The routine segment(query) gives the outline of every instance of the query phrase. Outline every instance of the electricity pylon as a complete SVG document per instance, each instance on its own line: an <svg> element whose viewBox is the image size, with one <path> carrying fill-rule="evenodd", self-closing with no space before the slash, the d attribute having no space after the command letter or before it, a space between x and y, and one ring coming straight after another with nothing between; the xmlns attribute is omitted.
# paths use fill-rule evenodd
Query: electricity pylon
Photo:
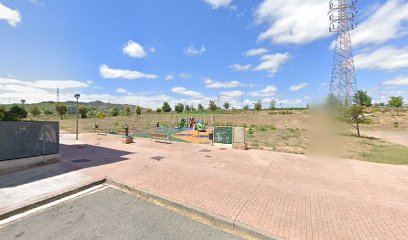
<svg viewBox="0 0 408 240"><path fill-rule="evenodd" d="M329 31L336 35L335 48L330 88L330 93L337 97L345 106L350 106L352 102L352 96L357 90L357 84L356 80L351 41L349 32L356 28L357 24L355 20L357 15L357 0L330 0L329 5L329 16L330 22Z"/></svg>

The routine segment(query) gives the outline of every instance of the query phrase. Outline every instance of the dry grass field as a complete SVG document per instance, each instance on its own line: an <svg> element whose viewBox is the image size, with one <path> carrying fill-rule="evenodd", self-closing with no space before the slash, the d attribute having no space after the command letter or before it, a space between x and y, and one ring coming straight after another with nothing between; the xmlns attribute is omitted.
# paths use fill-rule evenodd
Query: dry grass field
<svg viewBox="0 0 408 240"><path fill-rule="evenodd" d="M308 154L312 142L311 133L311 129L320 127L320 123L315 121L310 110L297 110L283 111L278 110L274 111L262 111L257 114L250 111L246 113L231 113L213 114L207 113L194 116L209 126L223 125L234 126L242 126L246 128L247 134L247 143L250 148L301 154ZM365 137L359 138L355 136L355 130L350 126L341 124L342 134L336 134L336 144L337 154L342 157L378 162L387 162L397 164L408 164L408 148L373 138ZM79 130L81 133L86 132L92 132L95 124L108 131L122 129L128 124L131 129L138 129L145 130L154 128L156 123L160 121L161 125L176 127L182 118L188 114L162 113L143 113L139 116L123 116L99 118L92 118L80 119ZM400 116L396 116L394 112L390 109L384 110L369 110L367 117L368 123L361 126L363 136L365 130L390 131L397 131L408 132L408 111L401 111ZM67 119L60 120L61 133L75 133L75 116L67 116ZM40 120L50 120L50 117L41 116ZM381 158L389 158L392 160L386 160Z"/></svg>

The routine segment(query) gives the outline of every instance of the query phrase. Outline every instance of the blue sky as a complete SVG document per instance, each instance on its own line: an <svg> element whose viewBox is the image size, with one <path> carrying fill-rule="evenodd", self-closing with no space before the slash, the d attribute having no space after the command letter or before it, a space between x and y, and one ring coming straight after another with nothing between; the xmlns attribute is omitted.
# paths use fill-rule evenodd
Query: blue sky
<svg viewBox="0 0 408 240"><path fill-rule="evenodd" d="M163 101L168 101L173 105L179 102L195 105L220 98L220 103L227 101L238 109L242 103L251 105L260 99L266 107L273 98L281 106L301 106L318 101L328 94L330 82L333 52L330 47L334 38L328 31L328 0L183 0L173 1L141 0L137 1L123 0L88 1L82 0L0 0L0 103L18 102L21 98L29 102L56 101L56 87L60 88L61 100L72 100L74 93L79 92L83 101L99 100L118 103L139 104L145 107L160 107ZM398 94L408 99L408 24L408 2L401 0L359 1L359 27L352 34L354 50L358 88L366 90L371 94L375 101L379 101L379 84L382 83L383 102L389 96Z"/></svg>

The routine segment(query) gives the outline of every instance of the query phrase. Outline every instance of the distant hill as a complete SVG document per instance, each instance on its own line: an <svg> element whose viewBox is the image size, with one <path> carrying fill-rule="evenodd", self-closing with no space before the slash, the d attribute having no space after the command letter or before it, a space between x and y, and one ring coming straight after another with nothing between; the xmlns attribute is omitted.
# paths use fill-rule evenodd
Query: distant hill
<svg viewBox="0 0 408 240"><path fill-rule="evenodd" d="M136 105L120 104L107 103L100 101L94 101L92 102L79 102L79 105L83 105L87 106L90 110L93 109L98 111L102 111L104 112L116 107L120 109L124 109L126 106L130 106L133 110L134 109ZM46 101L48 102L44 102L29 104L25 104L25 109L30 109L36 107L42 111L47 110L55 111L55 102L53 101ZM76 108L76 102L74 101L69 101L65 102L60 102L64 104L69 108ZM16 105L14 104L0 104L0 106L4 106L8 110L12 105ZM22 104L17 104L20 105Z"/></svg>

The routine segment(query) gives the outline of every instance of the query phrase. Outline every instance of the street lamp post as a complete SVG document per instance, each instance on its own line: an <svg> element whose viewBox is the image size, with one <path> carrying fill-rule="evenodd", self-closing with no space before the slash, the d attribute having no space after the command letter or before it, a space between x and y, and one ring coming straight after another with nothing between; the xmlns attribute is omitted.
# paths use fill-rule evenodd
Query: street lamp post
<svg viewBox="0 0 408 240"><path fill-rule="evenodd" d="M78 129L79 113L79 104L78 99L80 98L80 94L76 93L78 94L75 94L74 96L76 99L77 104L76 119L76 140L78 140Z"/></svg>

